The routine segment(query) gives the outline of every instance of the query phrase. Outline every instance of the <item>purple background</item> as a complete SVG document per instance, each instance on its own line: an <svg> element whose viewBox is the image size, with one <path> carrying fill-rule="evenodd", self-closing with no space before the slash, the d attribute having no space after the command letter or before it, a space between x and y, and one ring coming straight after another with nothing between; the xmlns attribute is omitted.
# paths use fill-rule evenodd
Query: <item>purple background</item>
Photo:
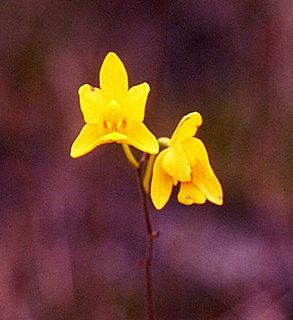
<svg viewBox="0 0 293 320"><path fill-rule="evenodd" d="M156 243L154 269L155 302L158 316L160 320L278 320L293 319L292 165L293 93L293 1L210 0L188 1L97 1L1 0L0 5L0 244L0 318L7 320L52 319L135 320L144 319L144 292L142 271L138 264L145 251L145 231L135 172L128 164L119 145L104 146L77 160L69 158L70 147L83 124L76 91L84 82L98 87L97 73L108 50L116 51L127 66L131 86L147 80L151 87L145 122L158 137L170 135L183 115L191 111L200 111L205 121L198 134L208 149L212 165L224 188L224 204L221 208L211 204L187 207L177 204L176 190L166 208L158 213L152 208L152 222L161 234Z"/></svg>

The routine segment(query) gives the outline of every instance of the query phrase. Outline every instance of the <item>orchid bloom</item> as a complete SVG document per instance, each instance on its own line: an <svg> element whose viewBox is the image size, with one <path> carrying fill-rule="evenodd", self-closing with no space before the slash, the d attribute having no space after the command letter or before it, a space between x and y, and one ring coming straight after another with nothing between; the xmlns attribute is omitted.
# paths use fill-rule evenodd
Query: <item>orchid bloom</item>
<svg viewBox="0 0 293 320"><path fill-rule="evenodd" d="M143 123L146 103L147 98L150 88L148 84L144 82L129 89L127 72L122 62L115 53L111 52L105 58L101 67L99 78L100 82L100 88L93 87L87 84L81 86L78 92L80 101L81 110L83 114L85 123L81 131L71 147L71 157L76 158L84 155L100 145L113 142L130 145L142 151L150 154L154 154L158 153L159 149L158 143L155 137Z"/></svg>
<svg viewBox="0 0 293 320"><path fill-rule="evenodd" d="M169 199L172 191L173 185L177 185L180 181L180 189L178 195L178 201L183 204L188 205L195 204L203 204L208 200L217 205L222 205L223 201L223 195L222 188L218 180L211 167L206 149L203 143L200 139L194 137L198 128L202 123L202 118L199 113L193 112L183 117L172 135L171 139L163 138L168 147L159 153L155 161L153 169L153 175L151 185L151 198L156 210L163 208Z"/></svg>

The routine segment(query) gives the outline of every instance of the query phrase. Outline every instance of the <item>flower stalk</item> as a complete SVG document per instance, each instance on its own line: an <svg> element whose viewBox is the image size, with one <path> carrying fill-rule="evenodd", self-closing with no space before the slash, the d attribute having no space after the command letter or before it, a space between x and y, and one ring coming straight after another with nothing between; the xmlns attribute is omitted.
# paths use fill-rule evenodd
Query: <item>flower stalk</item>
<svg viewBox="0 0 293 320"><path fill-rule="evenodd" d="M144 152L139 162L137 160L133 154L129 146L123 143L122 146L124 152L130 164L136 169L142 201L142 206L144 215L144 219L147 233L147 245L145 257L142 260L142 266L144 269L145 295L146 299L147 316L147 320L155 320L154 307L153 291L152 274L152 266L154 246L154 240L158 237L159 233L153 230L153 227L151 222L150 213L148 207L148 203L149 186L151 177L152 167L156 156L145 153ZM145 173L143 173L143 165L147 161Z"/></svg>
<svg viewBox="0 0 293 320"><path fill-rule="evenodd" d="M122 143L122 147L126 157L131 165L135 168L138 169L140 165L139 163L134 156L128 144Z"/></svg>
<svg viewBox="0 0 293 320"><path fill-rule="evenodd" d="M143 182L144 190L146 194L149 194L150 190L150 184L152 173L153 166L155 159L155 155L149 155L149 157L147 163L145 172Z"/></svg>
<svg viewBox="0 0 293 320"><path fill-rule="evenodd" d="M152 266L154 246L154 240L158 237L159 233L154 230L151 222L149 208L148 210L147 198L148 196L144 184L144 177L142 171L142 166L145 159L145 155L144 154L140 162L140 166L137 169L137 173L141 194L143 207L144 217L147 233L147 245L146 254L142 264L143 268L144 268L145 284L146 305L147 311L147 320L154 320L155 318L154 307L153 290L152 273L152 269L151 271Z"/></svg>

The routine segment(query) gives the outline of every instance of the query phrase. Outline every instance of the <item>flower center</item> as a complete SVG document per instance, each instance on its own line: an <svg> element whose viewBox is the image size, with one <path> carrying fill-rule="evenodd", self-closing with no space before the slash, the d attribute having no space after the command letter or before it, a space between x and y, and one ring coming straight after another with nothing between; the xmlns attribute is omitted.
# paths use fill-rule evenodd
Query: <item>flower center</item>
<svg viewBox="0 0 293 320"><path fill-rule="evenodd" d="M117 131L121 128L124 128L126 125L126 121L123 117L121 110L121 108L117 100L112 99L109 104L108 108L105 115L104 122L104 127L110 130L111 131Z"/></svg>

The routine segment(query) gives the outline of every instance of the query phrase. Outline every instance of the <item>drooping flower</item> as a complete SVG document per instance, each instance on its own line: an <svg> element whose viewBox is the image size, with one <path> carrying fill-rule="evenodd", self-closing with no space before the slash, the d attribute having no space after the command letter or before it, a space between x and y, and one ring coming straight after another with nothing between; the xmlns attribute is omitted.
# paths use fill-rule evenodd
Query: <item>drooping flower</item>
<svg viewBox="0 0 293 320"><path fill-rule="evenodd" d="M103 144L115 142L130 145L146 153L155 154L159 151L158 143L155 137L143 123L145 111L145 106L148 94L150 89L148 84L144 82L129 89L127 72L122 62L115 53L111 52L105 58L101 67L99 78L100 82L100 88L93 87L87 84L81 86L78 92L79 96L81 109L84 117L85 124L71 147L71 157L76 158L82 156L91 151L96 147Z"/></svg>
<svg viewBox="0 0 293 320"><path fill-rule="evenodd" d="M182 118L168 142L168 147L159 153L155 161L153 169L153 175L151 185L151 198L154 205L158 210L164 207L170 197L173 186L180 182L180 189L177 197L179 202L186 205L197 204L203 204L208 200L217 205L222 205L223 201L223 195L222 188L210 164L207 152L203 142L199 139L194 137L198 128L202 123L202 118L199 113L194 112L187 115Z"/></svg>

